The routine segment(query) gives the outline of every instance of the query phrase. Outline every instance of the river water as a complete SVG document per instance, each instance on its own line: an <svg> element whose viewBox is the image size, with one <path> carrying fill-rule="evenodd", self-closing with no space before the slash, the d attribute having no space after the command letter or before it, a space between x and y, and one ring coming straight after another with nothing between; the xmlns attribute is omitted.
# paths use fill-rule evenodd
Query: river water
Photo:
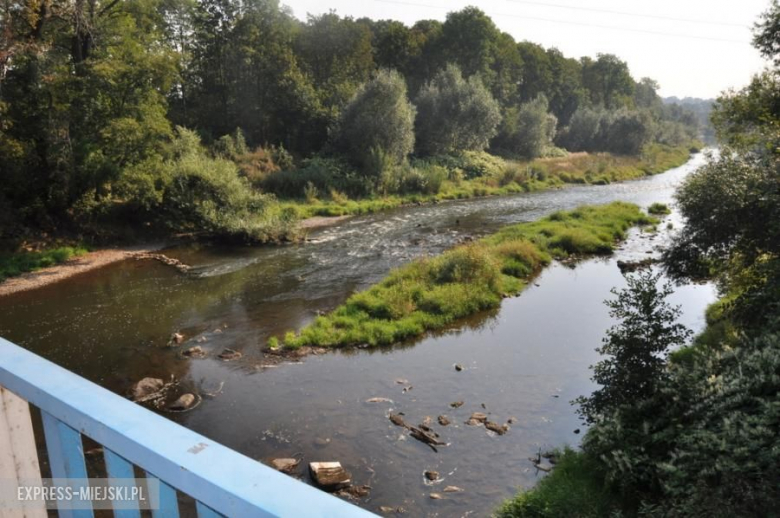
<svg viewBox="0 0 780 518"><path fill-rule="evenodd" d="M654 202L671 202L676 184L705 160L697 154L684 166L642 180L604 186L580 186L537 193L410 207L344 221L340 225L312 232L308 243L277 247L221 248L193 245L165 252L195 266L190 275L153 261L125 261L39 289L0 298L0 335L122 395L141 377L181 378L187 386L210 393L223 384L222 392L188 413L164 414L190 428L258 460L294 456L304 459L296 475L308 482L305 465L309 462L338 460L352 473L354 482L372 486L370 495L356 503L376 512L380 506L403 507L409 516L485 516L520 487L530 487L543 476L527 460L541 449L578 443L580 424L569 401L593 389L588 367L599 359L594 350L612 322L603 303L612 287L625 285L615 261L644 258L668 237L666 222L681 226L677 213L664 220L664 230L654 238L636 231L612 258L586 260L573 268L554 263L519 297L505 300L501 309L476 316L449 331L385 349L338 351L271 368L261 368L261 347L271 335L299 328L357 291L381 279L389 270L419 256L439 253L467 235L478 236L513 222L534 220L556 210L623 200L646 206ZM704 309L716 296L713 286L705 284L678 287L671 300L683 308L682 322L697 331L702 329ZM432 426L448 444L436 452L408 436L386 418L390 411L403 412L410 425L445 414L454 422L448 427ZM177 350L164 347L173 332L179 332L211 353L207 359L181 359ZM493 421L517 420L505 436L463 424L474 411L487 412ZM242 359L226 363L212 357L226 347L242 351ZM463 493L446 493L440 501L428 497L449 485L462 487ZM436 469L444 480L428 486L423 471ZM389 398L392 403L366 403L372 397ZM466 402L455 410L448 405L453 401Z"/></svg>

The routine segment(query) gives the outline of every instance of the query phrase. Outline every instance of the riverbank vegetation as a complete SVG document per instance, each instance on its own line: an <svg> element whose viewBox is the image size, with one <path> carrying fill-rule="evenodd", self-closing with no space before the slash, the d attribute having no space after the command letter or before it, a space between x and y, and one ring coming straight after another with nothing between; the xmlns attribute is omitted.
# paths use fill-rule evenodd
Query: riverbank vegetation
<svg viewBox="0 0 780 518"><path fill-rule="evenodd" d="M671 277L679 280L714 279L723 298L707 311L707 327L691 344L669 351L681 338L673 315L649 311L643 320L626 319L616 328L625 345L645 355L645 361L629 361L613 348L595 368L594 379L603 385L595 394L579 400L582 415L591 425L572 461L576 475L555 472L535 489L520 494L499 512L501 517L604 516L604 510L623 516L772 516L780 506L780 329L780 155L780 116L777 100L780 96L779 43L780 5L775 1L757 26L754 44L774 64L742 90L728 93L719 98L713 117L722 151L684 181L675 198L686 223L664 255L664 266ZM637 309L663 307L662 296L649 285L635 289ZM631 391L603 375L614 367L633 380ZM597 487L598 501L584 502L575 495ZM620 397L603 399L601 395L618 393ZM611 343L616 334L610 333L604 343Z"/></svg>
<svg viewBox="0 0 780 518"><path fill-rule="evenodd" d="M87 249L82 247L63 246L63 247L50 248L39 251L25 251L14 253L0 253L0 281L29 272L33 271L65 262L73 258L87 253Z"/></svg>
<svg viewBox="0 0 780 518"><path fill-rule="evenodd" d="M508 226L486 238L454 248L437 257L420 259L395 270L384 280L366 291L355 294L329 315L319 317L299 333L289 332L283 339L284 346L290 348L309 346L335 347L365 344L373 346L390 344L434 330L443 328L460 318L500 305L502 298L519 293L539 270L553 259L561 259L575 255L609 254L631 226L655 223L654 219L646 215L635 205L618 202L609 205L579 208L573 211L555 213L539 221ZM268 343L272 346L280 344L276 337Z"/></svg>
<svg viewBox="0 0 780 518"><path fill-rule="evenodd" d="M604 185L660 173L683 164L690 158L691 145L671 146L656 144L647 146L640 156L620 156L607 153L575 153L560 157L541 158L530 161L505 159L483 152L467 152L412 161L394 171L391 180L394 194L368 196L352 191L348 184L341 183L339 179L346 176L338 164L309 171L296 171L278 174L270 181L285 182L286 186L277 185L283 207L295 212L300 218L372 213L404 205L489 196L516 194L560 187L570 184ZM309 194L308 198L294 198L295 191ZM341 185L343 190L335 189L333 185ZM293 199L285 197L289 192Z"/></svg>
<svg viewBox="0 0 780 518"><path fill-rule="evenodd" d="M12 247L28 236L66 234L97 243L123 236L130 241L184 232L244 242L294 239L296 218L317 214L341 214L375 210L407 202L518 192L568 182L598 183L634 177L638 170L661 170L652 160L689 144L703 129L692 112L660 100L653 80L632 78L626 63L611 55L577 59L503 34L486 14L472 6L449 14L444 22L423 20L411 27L389 20L352 19L329 12L300 21L275 0L122 1L62 2L15 0L0 7L0 168L0 243ZM565 151L589 152L593 165L565 165L586 160ZM558 165L536 159L560 156Z"/></svg>

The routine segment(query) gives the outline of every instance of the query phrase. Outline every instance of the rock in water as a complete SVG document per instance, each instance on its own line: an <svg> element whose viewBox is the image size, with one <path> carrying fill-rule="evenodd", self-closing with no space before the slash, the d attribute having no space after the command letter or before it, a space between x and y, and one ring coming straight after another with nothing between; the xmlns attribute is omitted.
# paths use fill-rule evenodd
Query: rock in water
<svg viewBox="0 0 780 518"><path fill-rule="evenodd" d="M466 491L465 490L457 486L446 486L443 491L446 493L462 492Z"/></svg>
<svg viewBox="0 0 780 518"><path fill-rule="evenodd" d="M277 459L273 459L271 462L271 466L275 469L282 472L286 473L290 473L294 469L301 463L300 459L290 458L281 458Z"/></svg>
<svg viewBox="0 0 780 518"><path fill-rule="evenodd" d="M147 377L137 382L132 389L132 395L134 400L137 400L157 392L161 390L165 384L162 379Z"/></svg>
<svg viewBox="0 0 780 518"><path fill-rule="evenodd" d="M487 421L487 416L485 413L479 412L475 412L471 415L470 419L478 422L483 423Z"/></svg>
<svg viewBox="0 0 780 518"><path fill-rule="evenodd" d="M205 350L200 346L193 346L181 353L183 356L195 359L200 359L205 358L207 354Z"/></svg>
<svg viewBox="0 0 780 518"><path fill-rule="evenodd" d="M505 424L503 425L489 421L485 421L485 428L494 432L499 435L503 435L508 432L509 426Z"/></svg>
<svg viewBox="0 0 780 518"><path fill-rule="evenodd" d="M347 487L351 484L351 474L345 470L339 462L310 462L309 468L312 478L318 486L326 490L336 490Z"/></svg>
<svg viewBox="0 0 780 518"><path fill-rule="evenodd" d="M173 403L167 408L170 410L177 411L181 411L188 410L194 407L197 401L196 396L190 393L187 393L182 395Z"/></svg>
<svg viewBox="0 0 780 518"><path fill-rule="evenodd" d="M409 425L407 425L403 418L398 414L390 414L389 417L390 420L394 425L399 426L406 428L409 428Z"/></svg>
<svg viewBox="0 0 780 518"><path fill-rule="evenodd" d="M430 481L435 481L439 479L439 472L431 470L428 470L424 472L424 477Z"/></svg>
<svg viewBox="0 0 780 518"><path fill-rule="evenodd" d="M169 343L172 345L179 345L183 343L185 338L183 334L177 332L172 334L171 338Z"/></svg>
<svg viewBox="0 0 780 518"><path fill-rule="evenodd" d="M443 498L443 496L441 494L437 493L431 493L429 496L431 499L438 500Z"/></svg>
<svg viewBox="0 0 780 518"><path fill-rule="evenodd" d="M450 407L454 408L458 408L462 406L464 403L464 401L458 401L450 403Z"/></svg>
<svg viewBox="0 0 780 518"><path fill-rule="evenodd" d="M366 399L366 403L393 403L392 399L381 397L373 397L367 400Z"/></svg>
<svg viewBox="0 0 780 518"><path fill-rule="evenodd" d="M442 426L447 426L452 423L451 422L448 417L444 415L440 415L437 419L438 419L438 423Z"/></svg>
<svg viewBox="0 0 780 518"><path fill-rule="evenodd" d="M241 352L236 351L232 349L226 348L218 356L218 358L224 361L229 361L241 358L242 354Z"/></svg>
<svg viewBox="0 0 780 518"><path fill-rule="evenodd" d="M455 370L459 372L464 370L464 367L460 364L455 364Z"/></svg>

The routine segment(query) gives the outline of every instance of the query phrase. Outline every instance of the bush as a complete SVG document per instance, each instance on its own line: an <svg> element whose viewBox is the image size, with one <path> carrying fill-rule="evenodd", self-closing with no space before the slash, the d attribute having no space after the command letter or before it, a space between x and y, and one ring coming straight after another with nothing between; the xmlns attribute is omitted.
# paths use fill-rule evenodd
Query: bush
<svg viewBox="0 0 780 518"><path fill-rule="evenodd" d="M551 147L552 141L556 131L557 120L555 116L548 113L549 104L545 95L540 95L535 99L523 104L519 108L507 114L502 122L502 130L494 143L497 148L512 155L528 159L532 159L542 156L547 149Z"/></svg>
<svg viewBox="0 0 780 518"><path fill-rule="evenodd" d="M500 178L503 174L508 164L501 158L482 151L465 151L459 153L448 155L440 155L429 157L423 160L418 160L413 163L416 167L423 167L427 164L435 164L444 168L449 172L448 176L452 176L454 172L458 171L462 172L462 177L469 179L484 177L489 177Z"/></svg>
<svg viewBox="0 0 780 518"><path fill-rule="evenodd" d="M358 172L343 159L330 157L314 157L303 161L300 169L280 171L269 175L260 183L264 190L285 198L305 198L305 190L310 182L320 192L329 192L334 189L353 197L358 197L370 194L375 188L374 182Z"/></svg>
<svg viewBox="0 0 780 518"><path fill-rule="evenodd" d="M355 94L342 112L338 130L337 145L346 153L350 160L364 172L377 179L386 168L375 166L375 157L376 153L382 153L389 165L397 165L403 162L414 147L414 131L415 109L408 100L405 79L396 71L383 69L378 72L375 78L362 86Z"/></svg>
<svg viewBox="0 0 780 518"><path fill-rule="evenodd" d="M557 136L556 141L559 145L570 151L578 152L583 151L594 151L597 147L596 143L600 130L601 123L603 116L603 111L585 107L581 107L575 112L570 121L568 126Z"/></svg>
<svg viewBox="0 0 780 518"><path fill-rule="evenodd" d="M192 231L205 232L222 238L245 241L263 241L284 238L293 231L294 216L281 210L273 196L259 193L251 188L247 180L239 176L237 166L232 162L224 159L207 157L202 150L190 149L171 164L171 179L164 192L163 205L168 217L167 222L171 228L177 231ZM188 131L180 128L178 132L188 138Z"/></svg>
<svg viewBox="0 0 780 518"><path fill-rule="evenodd" d="M496 513L497 518L601 518L611 516L619 509L619 501L614 494L605 484L601 466L597 460L580 451L575 451L567 448L562 452L553 452L556 462L553 471L542 479L532 490L522 491L514 498L505 502Z"/></svg>
<svg viewBox="0 0 780 518"><path fill-rule="evenodd" d="M657 202L650 205L647 210L649 214L656 215L666 215L671 214L670 208L666 204Z"/></svg>
<svg viewBox="0 0 780 518"><path fill-rule="evenodd" d="M88 251L82 247L74 247L66 246L40 251L23 251L15 253L0 253L0 281L31 271L33 271L65 262L72 258L85 254Z"/></svg>
<svg viewBox="0 0 780 518"><path fill-rule="evenodd" d="M418 112L416 121L417 149L420 154L425 155L450 154L466 150L479 151L485 150L496 132L501 119L499 105L477 76L473 76L467 80L463 78L460 69L455 65L450 64L421 89L417 97L416 102Z"/></svg>

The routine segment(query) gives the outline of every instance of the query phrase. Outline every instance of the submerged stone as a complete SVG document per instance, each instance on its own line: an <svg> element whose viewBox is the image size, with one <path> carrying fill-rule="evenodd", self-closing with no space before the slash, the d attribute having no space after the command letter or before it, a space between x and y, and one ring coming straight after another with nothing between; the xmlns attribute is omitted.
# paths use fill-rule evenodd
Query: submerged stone
<svg viewBox="0 0 780 518"><path fill-rule="evenodd" d="M351 483L351 474L344 469L340 462L310 462L309 467L310 473L315 483L322 488L328 490L336 490L348 487Z"/></svg>

